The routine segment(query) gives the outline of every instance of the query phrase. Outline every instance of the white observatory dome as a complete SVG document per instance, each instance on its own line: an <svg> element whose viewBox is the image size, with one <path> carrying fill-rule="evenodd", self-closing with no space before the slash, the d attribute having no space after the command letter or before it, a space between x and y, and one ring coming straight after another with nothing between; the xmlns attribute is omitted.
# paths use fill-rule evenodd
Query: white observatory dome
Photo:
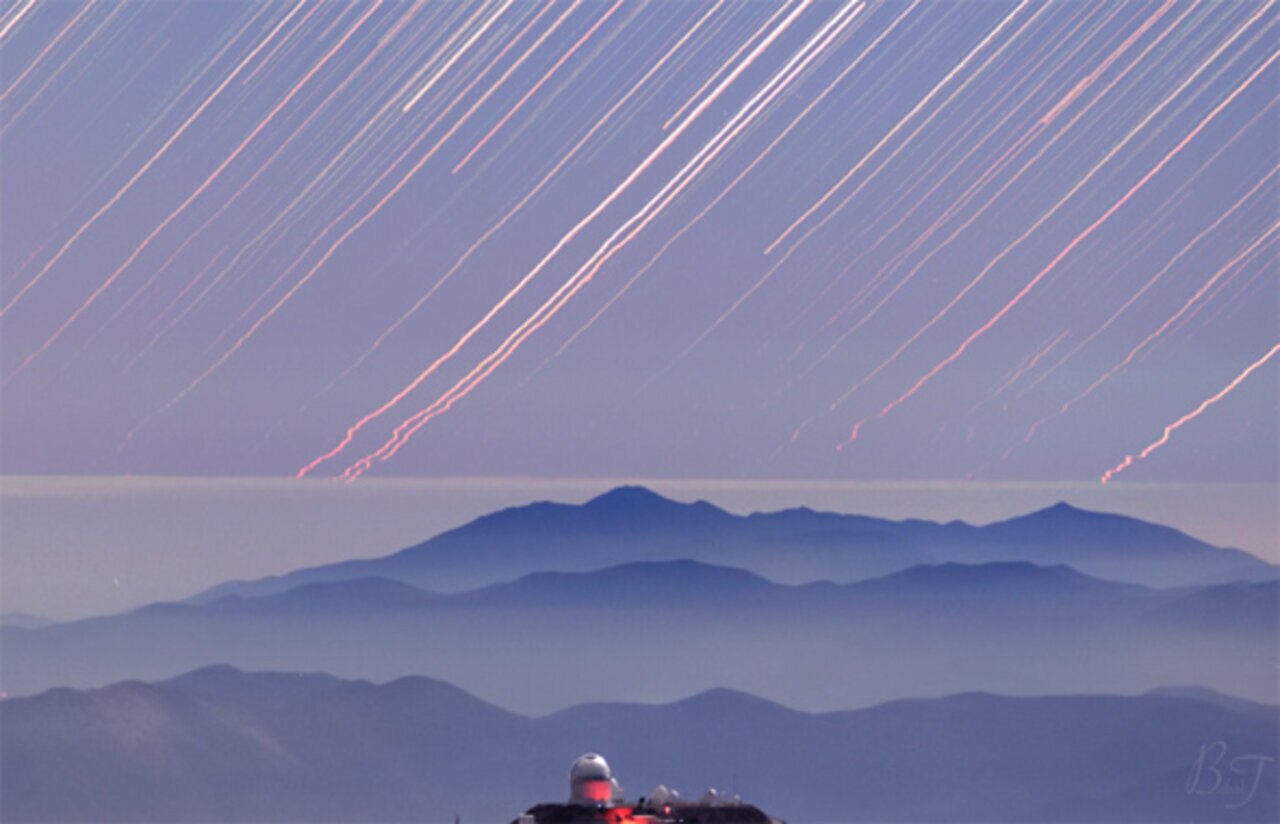
<svg viewBox="0 0 1280 824"><path fill-rule="evenodd" d="M617 793L617 785L613 778L609 765L603 757L593 752L581 756L572 763L570 770L570 803L591 805L609 804Z"/></svg>
<svg viewBox="0 0 1280 824"><path fill-rule="evenodd" d="M570 769L570 780L593 779L608 781L612 779L612 773L606 760L601 755L590 753L581 756L574 761Z"/></svg>

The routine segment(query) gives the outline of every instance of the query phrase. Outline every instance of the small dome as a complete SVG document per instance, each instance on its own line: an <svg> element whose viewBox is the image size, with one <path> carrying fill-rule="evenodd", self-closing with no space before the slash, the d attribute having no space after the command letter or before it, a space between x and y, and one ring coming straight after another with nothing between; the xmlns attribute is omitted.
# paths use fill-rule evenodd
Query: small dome
<svg viewBox="0 0 1280 824"><path fill-rule="evenodd" d="M607 762L598 754L590 753L580 757L573 762L570 769L570 803L575 804L600 807L612 806L613 802L619 800L622 794L621 789L613 778Z"/></svg>
<svg viewBox="0 0 1280 824"><path fill-rule="evenodd" d="M648 794L647 798L651 807L658 807L667 804L674 800L678 799L678 795L664 785L660 784Z"/></svg>
<svg viewBox="0 0 1280 824"><path fill-rule="evenodd" d="M597 780L610 781L612 777L611 771L607 762L601 755L590 753L581 756L572 763L570 771L570 778L571 782L583 780Z"/></svg>

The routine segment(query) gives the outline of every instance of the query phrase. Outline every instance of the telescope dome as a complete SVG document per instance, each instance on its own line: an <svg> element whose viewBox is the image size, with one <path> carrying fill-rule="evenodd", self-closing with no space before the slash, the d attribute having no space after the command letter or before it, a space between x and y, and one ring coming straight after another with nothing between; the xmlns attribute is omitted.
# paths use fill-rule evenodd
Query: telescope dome
<svg viewBox="0 0 1280 824"><path fill-rule="evenodd" d="M614 799L616 785L607 761L601 755L590 753L581 756L572 763L569 775L571 792L570 797L571 803L594 805L608 804Z"/></svg>
<svg viewBox="0 0 1280 824"><path fill-rule="evenodd" d="M612 777L611 771L607 762L601 755L590 753L581 756L574 761L570 770L570 779L593 779L609 781Z"/></svg>

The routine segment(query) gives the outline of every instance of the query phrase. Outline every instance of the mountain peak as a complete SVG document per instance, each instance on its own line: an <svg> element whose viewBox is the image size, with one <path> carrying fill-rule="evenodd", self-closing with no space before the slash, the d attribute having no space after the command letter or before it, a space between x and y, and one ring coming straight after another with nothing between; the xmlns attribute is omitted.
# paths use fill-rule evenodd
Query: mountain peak
<svg viewBox="0 0 1280 824"><path fill-rule="evenodd" d="M785 715L799 715L799 712L772 701L740 690L721 687L706 690L669 705L678 711L691 712L700 717L719 713L746 712L759 719L764 712Z"/></svg>
<svg viewBox="0 0 1280 824"><path fill-rule="evenodd" d="M1051 505L1037 510L1012 520L1031 519L1038 521L1052 520L1071 521L1090 519L1106 518L1110 514L1086 509L1071 504L1063 499Z"/></svg>
<svg viewBox="0 0 1280 824"><path fill-rule="evenodd" d="M1086 529L1152 530L1173 535L1176 531L1161 525L1148 522L1126 515L1082 508L1061 500L1054 504L1010 519L987 525L998 530L1002 528L1032 525L1043 527L1047 525Z"/></svg>
<svg viewBox="0 0 1280 824"><path fill-rule="evenodd" d="M685 521L689 519L697 520L707 516L727 516L724 511L702 500L691 503L685 503L668 498L640 485L621 485L601 494L582 505L581 509L593 517L603 517L609 520L645 521L651 519L662 521L674 519Z"/></svg>
<svg viewBox="0 0 1280 824"><path fill-rule="evenodd" d="M621 485L605 492L591 499L584 505L589 507L598 508L604 507L633 509L642 508L667 507L680 504L641 485Z"/></svg>

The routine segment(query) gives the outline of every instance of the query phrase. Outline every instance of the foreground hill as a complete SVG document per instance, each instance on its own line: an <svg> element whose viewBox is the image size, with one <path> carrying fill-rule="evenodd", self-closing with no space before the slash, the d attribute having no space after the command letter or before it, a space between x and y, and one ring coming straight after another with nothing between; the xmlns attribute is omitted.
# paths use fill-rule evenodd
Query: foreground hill
<svg viewBox="0 0 1280 824"><path fill-rule="evenodd" d="M1043 565L1064 564L1096 577L1156 586L1196 585L1277 578L1276 568L1241 550L1217 548L1170 528L1127 517L1081 510L1062 504L1022 517L985 526L912 520L899 522L869 517L816 512L803 508L738 517L703 501L687 504L669 500L641 487L619 487L579 506L542 502L499 511L387 557L313 567L275 578L226 583L196 597L205 602L230 594L270 594L315 581L373 577L397 579L431 591L456 592L544 571L589 571L631 562L688 559L750 570L775 581L797 584L824 579L845 582L883 575L922 564L1026 561Z"/></svg>
<svg viewBox="0 0 1280 824"><path fill-rule="evenodd" d="M428 670L505 707L541 713L589 700L665 700L716 686L730 686L812 711L868 705L899 696L934 696L972 690L1017 694L1141 691L1172 682L1200 684L1264 700L1276 695L1277 582L1162 590L1092 578L1068 567L1012 562L920 566L854 584L779 585L746 571L689 561L627 563L596 572L545 572L459 594L428 593L402 581L374 578L309 583L273 596L228 595L205 604L157 604L129 613L33 630L0 629L5 654L0 688L18 696L61 685L91 688L127 678L161 678L217 662L255 669L319 670L349 677L385 679Z"/></svg>
<svg viewBox="0 0 1280 824"><path fill-rule="evenodd" d="M1200 691L1140 695L1015 698L980 693L889 703L864 710L810 715L726 689L665 705L591 704L536 719L507 712L440 681L415 676L380 685L319 675L252 673L215 666L159 683L127 682L88 692L60 689L0 704L0 818L17 821L302 821L507 820L536 801L562 798L565 766L582 751L604 751L633 796L662 781L694 795L709 785L737 788L746 798L791 821L1273 820L1276 806L1277 709ZM1194 768L1203 747L1219 745L1244 772L1220 787ZM1248 792L1233 789L1248 778Z"/></svg>

